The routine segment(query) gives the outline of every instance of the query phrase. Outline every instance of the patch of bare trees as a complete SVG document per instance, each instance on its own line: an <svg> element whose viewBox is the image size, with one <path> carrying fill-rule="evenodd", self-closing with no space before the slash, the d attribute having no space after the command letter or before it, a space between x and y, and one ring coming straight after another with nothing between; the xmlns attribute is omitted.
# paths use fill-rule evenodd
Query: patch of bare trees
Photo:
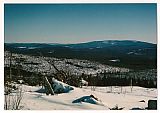
<svg viewBox="0 0 160 113"><path fill-rule="evenodd" d="M10 69L9 74L7 74L5 78L6 78L4 82L4 98L5 96L4 101L4 109L7 110L17 110L21 109L20 104L22 100L23 95L22 92L22 88L21 84L18 85L13 82L12 79L12 53L10 53L10 58L9 63L10 61L9 65L10 63L9 67Z"/></svg>
<svg viewBox="0 0 160 113"><path fill-rule="evenodd" d="M7 110L17 110L21 109L20 104L22 100L23 95L22 92L22 87L21 86L17 86L19 87L13 86L16 87L16 88L17 89L13 89L12 87L5 86L5 98L4 109Z"/></svg>

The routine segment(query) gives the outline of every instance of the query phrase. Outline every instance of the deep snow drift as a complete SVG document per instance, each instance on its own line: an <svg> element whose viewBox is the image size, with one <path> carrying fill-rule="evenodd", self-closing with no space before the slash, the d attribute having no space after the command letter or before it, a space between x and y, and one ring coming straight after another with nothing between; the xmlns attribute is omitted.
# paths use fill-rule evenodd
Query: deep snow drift
<svg viewBox="0 0 160 113"><path fill-rule="evenodd" d="M55 94L66 93L71 92L69 91L73 90L75 89L71 86L62 82L57 80L54 78L52 78L52 82L51 87L52 87ZM41 93L45 93L46 91L44 87L41 88L37 90L36 91L36 92Z"/></svg>
<svg viewBox="0 0 160 113"><path fill-rule="evenodd" d="M157 99L157 89L153 88L150 88L134 87L133 86L132 91L130 86L124 87L119 87L115 86L109 87L96 87L94 92L91 89L91 87L87 87L79 88L73 87L74 89L67 93L63 93L54 95L50 96L52 95L47 96L45 93L41 92L35 92L43 87L36 86L38 87L35 87L23 85L22 87L23 89L23 97L21 105L23 110L77 110L81 109L88 110L110 110L108 109L113 108L116 106L125 110L141 108L139 109L144 109L148 106L147 105L149 99ZM94 96L94 98L91 96L90 98L90 94Z"/></svg>

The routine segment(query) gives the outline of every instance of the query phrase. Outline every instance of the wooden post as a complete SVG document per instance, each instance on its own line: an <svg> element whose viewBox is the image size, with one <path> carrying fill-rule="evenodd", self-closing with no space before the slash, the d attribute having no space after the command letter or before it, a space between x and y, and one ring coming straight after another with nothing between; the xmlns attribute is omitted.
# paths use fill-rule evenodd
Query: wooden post
<svg viewBox="0 0 160 113"><path fill-rule="evenodd" d="M10 53L10 71L9 80L11 84L12 76L12 71L11 73L12 69L12 53Z"/></svg>
<svg viewBox="0 0 160 113"><path fill-rule="evenodd" d="M132 83L132 77L131 79L131 93L132 91L133 86Z"/></svg>
<svg viewBox="0 0 160 113"><path fill-rule="evenodd" d="M51 85L48 80L46 76L44 76L47 89L50 91L48 92L52 94L50 95L54 95L54 92Z"/></svg>

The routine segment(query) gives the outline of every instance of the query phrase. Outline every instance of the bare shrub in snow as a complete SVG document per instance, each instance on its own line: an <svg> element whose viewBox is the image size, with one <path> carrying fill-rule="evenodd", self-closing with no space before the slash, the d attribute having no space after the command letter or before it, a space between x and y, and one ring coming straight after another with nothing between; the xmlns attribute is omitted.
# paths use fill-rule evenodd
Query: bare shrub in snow
<svg viewBox="0 0 160 113"><path fill-rule="evenodd" d="M14 90L11 88L7 86L5 86L5 98L4 109L7 110L17 110L21 109L20 106L21 101L23 96L22 93L22 87L21 86L17 86L19 87L15 90Z"/></svg>

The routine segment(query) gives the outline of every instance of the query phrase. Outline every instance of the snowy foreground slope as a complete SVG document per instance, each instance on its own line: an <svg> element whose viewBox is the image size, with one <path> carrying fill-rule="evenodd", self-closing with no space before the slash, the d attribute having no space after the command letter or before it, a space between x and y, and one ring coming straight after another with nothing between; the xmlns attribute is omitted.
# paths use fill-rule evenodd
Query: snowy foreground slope
<svg viewBox="0 0 160 113"><path fill-rule="evenodd" d="M112 86L112 90L111 91L111 87L97 87L96 86L95 91L91 91L91 87L87 87L79 88L74 87L74 89L67 93L64 93L51 96L51 95L48 96L44 93L35 92L43 87L35 87L23 85L22 87L24 92L22 101L21 106L23 106L23 108L21 109L28 110L81 110L109 110L109 108L112 108L116 106L124 108L124 110L127 110L137 108L143 109L148 106L147 105L149 99L157 99L157 89L151 88L133 87L132 91L131 93L131 89L129 86L125 87L120 87ZM85 96L90 96L91 94L95 96L94 97L98 98L97 104L93 104L85 102L74 103L73 101Z"/></svg>

